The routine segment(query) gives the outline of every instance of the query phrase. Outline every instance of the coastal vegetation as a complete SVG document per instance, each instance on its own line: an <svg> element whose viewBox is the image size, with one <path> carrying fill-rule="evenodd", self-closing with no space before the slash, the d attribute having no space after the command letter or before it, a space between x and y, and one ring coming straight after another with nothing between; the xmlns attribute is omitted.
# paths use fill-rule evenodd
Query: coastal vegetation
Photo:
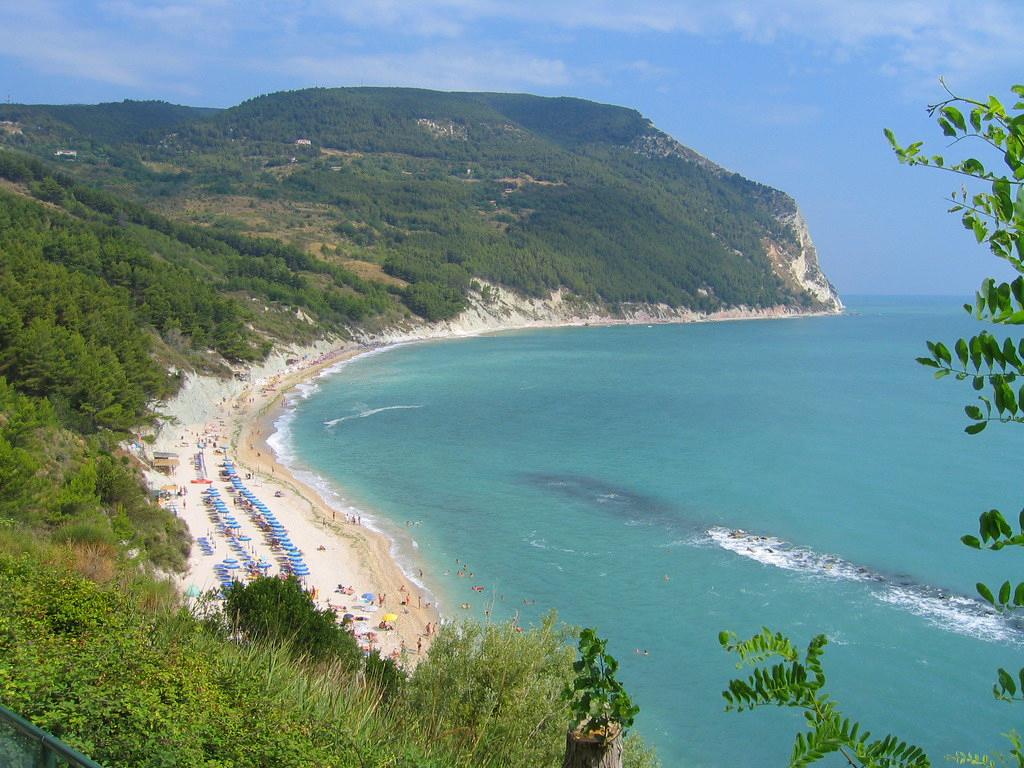
<svg viewBox="0 0 1024 768"><path fill-rule="evenodd" d="M354 669L347 654L296 655L297 646L252 639L237 643L226 636L223 621L178 607L173 596L154 582L123 570L85 577L81 550L55 544L14 555L8 530L0 541L0 587L5 595L5 610L0 616L0 692L6 705L107 766L359 766L506 766L528 768L559 765L570 711L559 693L571 678L571 654L564 631L553 616L536 629L521 633L509 624L483 625L471 622L443 627L428 656L407 679L403 673L385 685L370 663ZM627 745L625 766L635 768L656 765L652 751L633 739Z"/></svg>
<svg viewBox="0 0 1024 768"><path fill-rule="evenodd" d="M889 129L884 132L900 163L937 169L952 174L962 186L949 195L950 213L960 213L963 226L996 257L1010 265L1019 275L1013 281L984 280L973 303L963 305L967 313L991 326L1024 325L1024 84L1010 88L1017 99L1009 109L994 95L982 100L959 96L947 89L948 98L927 108L946 137L980 147L981 154L958 160L924 153L922 141L903 146ZM891 735L871 741L869 732L839 711L837 703L825 689L826 678L822 658L827 639L823 634L811 640L803 659L788 636L767 629L743 642L727 630L719 635L722 648L737 655L741 665L755 666L749 677L731 680L723 694L728 710L741 711L771 705L801 710L809 730L796 734L790 766L805 766L838 753L850 766L927 766L932 763L922 749ZM916 361L934 372L935 378L969 382L977 400L963 407L969 422L963 431L976 436L991 423L1024 424L1024 386L1016 387L1024 372L1024 338L999 338L986 328L974 336L950 342L927 341L927 354ZM979 514L978 534L965 534L961 540L966 547L995 552L1024 546L1024 509L1016 530L999 509L990 509ZM997 587L978 582L977 594L997 611L1006 614L1024 607L1024 583L1007 580ZM1009 754L988 755L960 752L950 757L958 764L993 766L1000 764L1024 766L1024 747L1018 732L1004 734L1010 743ZM995 699L1009 703L1024 703L1024 669L1013 672L999 667L992 691Z"/></svg>
<svg viewBox="0 0 1024 768"><path fill-rule="evenodd" d="M0 136L6 147L47 160L47 171L34 170L32 182L60 199L54 185L85 184L161 211L183 229L168 231L167 221L140 220L140 207L118 206L128 219L192 244L198 233L240 251L247 273L231 275L229 289L249 292L341 322L364 322L377 313L408 311L432 321L458 315L475 278L497 283L526 295L544 298L558 288L614 311L623 303L660 303L708 312L730 306L828 308L797 284L780 276L767 250L773 245L798 254L801 240L791 221L797 210L789 196L722 169L666 136L633 110L574 99L479 93L441 93L411 89L320 88L262 96L225 110L200 110L149 101L72 107L0 105L0 117L17 128ZM278 251L259 255L238 240L243 234L276 241ZM294 272L310 273L301 286L277 279L282 264ZM333 282L354 305L335 306L341 299L316 293ZM49 162L57 151L77 152L55 172Z"/></svg>

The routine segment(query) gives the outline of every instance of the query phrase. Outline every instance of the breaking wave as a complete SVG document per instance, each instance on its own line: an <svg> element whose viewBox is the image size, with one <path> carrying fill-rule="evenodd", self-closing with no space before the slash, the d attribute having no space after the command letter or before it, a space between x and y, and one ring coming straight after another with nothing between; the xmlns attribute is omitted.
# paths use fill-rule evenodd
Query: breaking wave
<svg viewBox="0 0 1024 768"><path fill-rule="evenodd" d="M418 409L423 406L417 405L397 405L365 410L358 413L345 416L322 422L328 428L333 427L340 423L354 419L366 418L385 411L396 410Z"/></svg>
<svg viewBox="0 0 1024 768"><path fill-rule="evenodd" d="M834 555L819 553L774 537L717 527L707 530L708 539L719 547L762 564L819 578L872 584L872 596L879 601L902 608L945 630L997 643L1024 644L1024 625L1015 618L1002 615L980 600L925 584L917 583L905 577L884 574L850 562Z"/></svg>

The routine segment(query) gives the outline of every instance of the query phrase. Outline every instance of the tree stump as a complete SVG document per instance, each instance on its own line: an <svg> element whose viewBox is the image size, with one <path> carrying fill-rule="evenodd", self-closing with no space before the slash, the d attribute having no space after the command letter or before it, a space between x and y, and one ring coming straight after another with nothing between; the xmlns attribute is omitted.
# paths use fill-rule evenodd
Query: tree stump
<svg viewBox="0 0 1024 768"><path fill-rule="evenodd" d="M616 729L615 733L610 737L602 733L577 733L571 729L567 732L565 756L563 762L563 768L623 768L623 743L621 729Z"/></svg>

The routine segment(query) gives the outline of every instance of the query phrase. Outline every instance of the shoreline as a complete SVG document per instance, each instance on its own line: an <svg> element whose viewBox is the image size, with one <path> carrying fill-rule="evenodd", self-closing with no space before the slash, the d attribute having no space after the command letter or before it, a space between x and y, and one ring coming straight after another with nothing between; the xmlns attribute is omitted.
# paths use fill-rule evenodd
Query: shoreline
<svg viewBox="0 0 1024 768"><path fill-rule="evenodd" d="M370 350L350 342L334 346L310 361L312 349L307 349L306 359L294 364L262 366L265 376L250 375L251 381L212 382L199 376L188 381L171 405L171 410L202 412L203 418L163 426L153 447L156 451L189 448L169 477L150 473L151 485L177 489L167 502L186 523L194 539L186 572L175 578L183 594L197 590L204 593L221 585L215 567L234 541L248 537L243 546L247 554L271 561L279 555L262 542L260 529L238 512L239 538L224 536L211 521L216 519L201 501L201 492L209 485L196 482L200 461L211 486L226 494L231 484L216 478L224 459L230 457L244 485L266 504L286 527L291 541L301 550L310 573L302 579L319 607L334 609L339 617L346 613L355 614L361 637L372 631L373 642L361 642L364 650L377 650L411 668L430 646L427 625L435 626L440 618L432 597L409 578L391 554L392 540L380 531L347 521L344 513L332 507L321 492L296 477L267 444L289 392L328 369ZM395 613L394 630L382 631L376 626L386 613ZM203 551L199 538L209 541L212 551ZM352 590L346 595L335 590L342 583ZM357 598L364 593L373 593L373 601Z"/></svg>
<svg viewBox="0 0 1024 768"><path fill-rule="evenodd" d="M321 341L287 355L278 349L262 364L248 367L245 381L190 377L168 407L179 423L167 423L160 428L153 450L207 445L200 449L209 476L214 476L226 449L248 486L286 523L292 540L303 552L311 574L303 580L319 606L366 618L359 626L375 626L378 613L395 613L394 631L379 632L371 647L411 668L428 650L432 633L426 630L442 620L428 574L414 578L405 572L395 555L396 540L384 532L349 520L346 511L335 508L315 484L299 478L277 453L270 440L294 390L359 357L408 344L519 331L571 327L669 324L798 318L840 314L835 312L803 313L733 309L709 316L600 318L594 317L514 319L506 316L489 327L468 327L449 322L368 336L361 341ZM216 536L200 504L200 485L194 484L195 470L183 460L171 477L181 490L179 515L184 518L194 539ZM197 587L203 591L219 586L213 567L215 560L193 543L186 572L175 579L183 593ZM354 588L356 596L366 591L384 597L384 605L364 606L352 596L334 591L339 583ZM150 472L150 484L156 487L168 482L168 478ZM248 544L256 555L255 541ZM256 529L243 533L259 535Z"/></svg>

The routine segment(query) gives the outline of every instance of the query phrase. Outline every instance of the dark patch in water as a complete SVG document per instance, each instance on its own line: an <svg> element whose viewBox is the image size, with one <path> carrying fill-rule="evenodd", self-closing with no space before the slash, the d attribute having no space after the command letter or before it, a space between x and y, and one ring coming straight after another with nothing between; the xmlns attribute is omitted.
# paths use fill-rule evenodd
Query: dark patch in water
<svg viewBox="0 0 1024 768"><path fill-rule="evenodd" d="M650 524L662 524L678 530L682 521L678 509L654 497L586 475L537 473L523 473L522 478L530 485L615 514L628 520ZM690 530L697 530L701 527L695 521L688 526Z"/></svg>

